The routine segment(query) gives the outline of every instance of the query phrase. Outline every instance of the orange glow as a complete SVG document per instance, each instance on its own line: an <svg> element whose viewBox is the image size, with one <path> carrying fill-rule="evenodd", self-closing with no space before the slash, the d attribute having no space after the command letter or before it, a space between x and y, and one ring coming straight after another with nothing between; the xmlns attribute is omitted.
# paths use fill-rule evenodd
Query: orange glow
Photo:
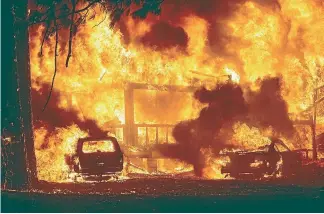
<svg viewBox="0 0 324 214"><path fill-rule="evenodd" d="M82 147L82 151L85 153L89 153L100 152L113 152L115 151L114 144L110 141L85 141Z"/></svg>
<svg viewBox="0 0 324 214"><path fill-rule="evenodd" d="M324 5L315 0L279 0L280 8L271 8L253 1L248 1L240 5L230 17L214 21L221 23L220 29L229 39L224 43L227 54L213 53L208 42L208 31L210 23L202 18L192 15L185 17L179 24L188 35L188 45L185 53L177 47L159 51L154 48L143 45L138 40L150 30L152 24L145 21L135 21L130 18L126 20L126 26L131 32L128 45L124 42L122 33L117 29L109 28L110 19L106 18L98 27L105 15L99 13L92 19L87 20L85 25L80 27L73 41L73 51L68 68L64 67L68 49L59 42L58 71L55 82L54 91L59 93L57 108L64 110L77 112L77 117L82 121L93 120L99 128L108 132L113 120L117 125L126 125L124 90L129 82L153 85L207 86L212 87L218 82L228 81L227 76L235 83L251 87L254 90L258 90L258 81L268 77L282 77L282 96L287 102L289 113L294 117L310 107L313 101L313 89L324 83ZM57 128L51 132L44 127L34 130L38 177L41 180L60 182L69 181L71 172L65 161L65 156L73 153L78 139L89 136L88 130L83 130L75 124L62 128ZM149 90L136 90L134 94L135 110L135 122L149 124L174 124L182 120L196 118L203 105L193 101L192 94L187 93ZM32 88L40 93L43 84L51 85L54 68L54 37L50 38L51 43L44 43L42 58L39 54L44 27L40 26L30 38L30 59ZM255 150L270 143L270 137L274 134L270 128L262 130L240 122L233 125L233 136L226 138L226 143L240 150L247 149ZM206 166L202 176L211 179L224 178L219 169L229 160L222 157L216 157L207 150L202 152L206 158ZM167 131L172 143L172 130L162 129L157 141L154 128L149 128L147 137L145 128L138 127L139 146L147 148L156 143L164 143ZM191 170L192 166L180 162L160 161L158 164L162 170L169 173ZM294 139L284 139L290 148L310 147L310 142L298 145ZM123 139L123 133L113 132L126 150L131 148ZM173 166L173 170L166 166L168 162ZM192 73L196 71L206 76ZM148 144L143 143L148 138ZM134 168L133 171L142 171Z"/></svg>

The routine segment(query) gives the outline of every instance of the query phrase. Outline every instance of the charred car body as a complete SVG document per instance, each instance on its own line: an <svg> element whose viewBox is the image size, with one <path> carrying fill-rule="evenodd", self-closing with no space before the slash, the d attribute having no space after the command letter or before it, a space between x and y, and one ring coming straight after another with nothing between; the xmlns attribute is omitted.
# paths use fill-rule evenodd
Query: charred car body
<svg viewBox="0 0 324 214"><path fill-rule="evenodd" d="M87 138L79 139L76 150L76 154L67 159L72 170L82 176L95 176L112 175L116 175L120 173L123 169L123 154L118 143L117 139L113 137L106 137L102 138Z"/></svg>
<svg viewBox="0 0 324 214"><path fill-rule="evenodd" d="M302 167L302 163L303 157L302 150L291 151L281 140L277 139L273 139L270 145L266 146L263 150L257 151L248 151L230 152L226 153L230 160L228 164L221 169L222 173L230 176L234 178L242 178L246 177L253 178L260 178L266 176L277 176L280 172L282 176L290 176L297 175L300 171Z"/></svg>

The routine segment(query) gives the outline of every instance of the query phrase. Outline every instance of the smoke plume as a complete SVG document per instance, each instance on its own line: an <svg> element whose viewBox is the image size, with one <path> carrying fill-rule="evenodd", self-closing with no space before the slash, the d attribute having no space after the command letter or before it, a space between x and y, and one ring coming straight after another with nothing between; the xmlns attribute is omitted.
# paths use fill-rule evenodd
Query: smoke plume
<svg viewBox="0 0 324 214"><path fill-rule="evenodd" d="M59 107L60 97L60 93L54 90L52 93L51 98L45 110L46 111L42 111L43 107L47 98L50 90L50 86L46 84L43 84L41 89L37 91L34 89L32 89L32 99L33 103L32 108L34 124L34 128L46 127L49 136L56 128L64 128L73 124L77 124L79 128L83 130L88 131L90 136L104 136L107 134L99 128L94 120L86 119L79 119L77 110L65 110ZM46 148L46 142L41 146ZM46 136L45 139L49 139Z"/></svg>
<svg viewBox="0 0 324 214"><path fill-rule="evenodd" d="M246 99L244 96L243 90L239 85L231 83L217 85L213 90L208 90L203 88L195 92L195 98L202 103L207 103L206 107L202 109L198 118L193 120L181 122L174 127L173 135L177 143L172 145L165 144L157 146L161 153L168 157L179 159L193 165L195 170L196 175L201 176L205 163L204 157L201 153L201 149L210 147L215 155L219 154L220 150L228 147L225 141L220 135L220 130L225 129L231 134L230 128L236 122L244 122L252 126L259 128L265 128L272 127L275 133L290 136L294 129L288 116L286 104L280 94L280 78L270 78L262 81L259 92L249 92Z"/></svg>
<svg viewBox="0 0 324 214"><path fill-rule="evenodd" d="M144 35L141 39L141 40L145 45L149 46L153 46L157 48L159 50L163 49L167 49L174 46L177 46L183 49L185 49L187 45L188 41L188 37L185 31L180 27L175 27L165 22L160 22L154 25L153 24L151 31Z"/></svg>

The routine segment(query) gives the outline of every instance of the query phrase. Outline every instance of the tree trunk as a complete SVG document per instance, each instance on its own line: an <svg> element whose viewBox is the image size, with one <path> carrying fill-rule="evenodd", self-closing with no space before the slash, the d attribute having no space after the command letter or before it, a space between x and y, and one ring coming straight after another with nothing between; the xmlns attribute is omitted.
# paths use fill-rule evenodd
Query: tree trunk
<svg viewBox="0 0 324 214"><path fill-rule="evenodd" d="M2 39L2 51L3 55L2 72L2 132L2 137L1 141L2 149L2 187L12 189L27 189L37 182L36 169L36 164L33 137L31 107L31 84L30 75L29 56L28 29L27 14L28 0L13 0L11 1L4 1L2 5L2 11L4 15L3 26L5 30Z"/></svg>

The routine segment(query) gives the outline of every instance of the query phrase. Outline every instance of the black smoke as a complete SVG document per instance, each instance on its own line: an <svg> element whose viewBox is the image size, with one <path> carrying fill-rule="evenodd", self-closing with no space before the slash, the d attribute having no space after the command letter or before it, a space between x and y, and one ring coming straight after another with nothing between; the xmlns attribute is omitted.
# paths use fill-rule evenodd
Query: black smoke
<svg viewBox="0 0 324 214"><path fill-rule="evenodd" d="M181 49L185 50L187 46L188 41L188 37L185 31L180 27L176 27L171 25L166 22L158 22L152 26L151 31L146 34L141 38L141 42L147 46L155 47L157 50L161 50L166 49L173 47L178 47Z"/></svg>
<svg viewBox="0 0 324 214"><path fill-rule="evenodd" d="M168 35L169 31L162 32L163 27L159 23L168 23L168 25L179 28L183 24L184 18L194 15L207 21L208 25L208 44L215 53L222 54L228 54L225 47L228 41L238 38L233 38L228 35L227 32L223 32L222 21L227 19L233 15L241 5L249 0L167 0L162 3L161 13L157 16L153 14L149 14L144 21L151 24L154 27L143 37L147 37L153 38L162 35L166 36L165 40L178 41L178 36L172 33ZM132 33L132 29L127 29L125 24L127 21L127 17L123 17L117 24L123 35L127 44L129 42L129 38ZM251 0L255 3L274 10L280 9L280 5L277 0ZM160 25L161 30L156 30ZM136 21L142 21L144 20L139 19ZM151 45L151 43L143 43L146 44Z"/></svg>
<svg viewBox="0 0 324 214"><path fill-rule="evenodd" d="M65 128L71 125L76 124L81 130L88 131L90 136L106 136L105 132L99 128L95 121L90 119L85 119L83 120L78 117L78 111L69 109L70 110L65 110L59 107L60 97L60 93L54 90L53 91L49 102L44 112L42 110L46 101L51 87L47 84L43 84L41 89L39 90L32 89L32 103L33 123L35 128L45 127L49 136L45 136L45 139L48 139L50 134L55 131L56 128ZM46 140L41 147L46 148L48 143Z"/></svg>
<svg viewBox="0 0 324 214"><path fill-rule="evenodd" d="M292 123L288 116L287 106L280 93L281 82L279 78L270 78L262 81L259 92L248 92L246 99L243 93L243 89L237 84L229 83L217 85L213 90L208 90L203 88L195 92L195 98L202 103L206 103L208 105L201 110L199 117L196 119L181 122L174 127L173 134L176 144L163 144L158 146L159 151L167 157L179 159L193 165L195 170L196 175L201 176L205 163L204 157L201 153L201 149L210 147L215 155L219 154L219 151L228 147L225 141L220 136L220 131L225 128L231 135L231 126L236 122L244 122L249 125L260 128L265 128L272 127L275 133L280 135L291 136L294 130Z"/></svg>

